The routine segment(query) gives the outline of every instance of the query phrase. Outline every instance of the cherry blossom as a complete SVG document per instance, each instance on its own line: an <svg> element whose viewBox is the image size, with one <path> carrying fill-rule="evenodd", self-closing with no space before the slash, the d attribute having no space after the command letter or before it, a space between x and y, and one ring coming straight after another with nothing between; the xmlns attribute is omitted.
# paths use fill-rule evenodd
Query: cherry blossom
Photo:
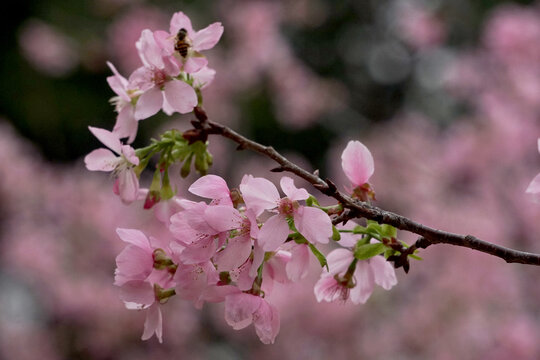
<svg viewBox="0 0 540 360"><path fill-rule="evenodd" d="M107 130L93 127L89 127L90 131L105 145L120 156L117 156L109 150L104 148L96 149L86 156L84 160L88 170L93 171L112 171L116 178L115 186L116 192L120 197L124 203L131 203L137 199L139 191L139 183L138 178L134 171L134 167L139 164L139 159L136 155L134 149L128 145L122 145L118 135Z"/></svg>
<svg viewBox="0 0 540 360"><path fill-rule="evenodd" d="M142 93L139 89L135 87L125 78L120 74L112 63L107 62L107 64L113 73L115 75L107 77L107 81L112 90L118 95L110 99L111 103L115 105L115 111L118 113L116 123L112 132L117 134L119 138L128 137L127 143L132 143L135 138L137 133L138 123L134 115L135 108L134 103L139 95Z"/></svg>
<svg viewBox="0 0 540 360"><path fill-rule="evenodd" d="M262 342L266 344L273 344L279 330L280 325L279 314L274 306L266 302L266 300L258 296L244 293L230 294L225 299L225 321L236 330L242 329L253 323L257 334Z"/></svg>
<svg viewBox="0 0 540 360"><path fill-rule="evenodd" d="M319 302L323 301L332 302L338 300L346 301L349 300L354 304L365 303L373 292L375 284L379 285L385 289L388 290L397 284L394 268L382 256L376 256L367 260L355 260L352 251L343 248L332 251L327 257L329 271L323 273L315 286L314 290L316 297Z"/></svg>
<svg viewBox="0 0 540 360"><path fill-rule="evenodd" d="M162 30L154 32L154 37L163 50L164 54L170 56L174 56L182 66L182 70L188 73L194 73L205 67L208 61L200 52L214 47L221 37L223 32L223 26L218 21L201 30L195 31L192 26L191 21L183 12L178 12L173 15L170 24L169 34ZM182 43L183 51L178 50L178 43Z"/></svg>
<svg viewBox="0 0 540 360"><path fill-rule="evenodd" d="M287 197L281 198L276 187L266 179L262 178L246 177L240 187L247 208L253 210L255 214L260 214L265 210L277 209L277 214L269 218L261 228L258 238L259 243L265 251L274 251L285 241L290 231L287 218L293 218L297 229L310 243L328 243L329 238L332 234L332 226L331 221L327 214L318 208L303 206L298 203L299 200L305 200L310 196L305 189L295 187L293 179L284 176L280 182L281 187Z"/></svg>

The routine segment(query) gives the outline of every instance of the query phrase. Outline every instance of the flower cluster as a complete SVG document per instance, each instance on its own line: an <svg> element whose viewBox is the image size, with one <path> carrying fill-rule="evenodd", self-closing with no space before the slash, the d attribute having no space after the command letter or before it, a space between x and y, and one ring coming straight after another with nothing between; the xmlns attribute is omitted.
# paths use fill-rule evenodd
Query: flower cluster
<svg viewBox="0 0 540 360"><path fill-rule="evenodd" d="M143 65L126 79L109 63L114 75L107 79L117 96L113 98L118 116L113 131L90 127L90 131L107 147L95 150L85 157L88 170L112 171L115 178L114 191L126 205L144 199L144 209L154 208L156 217L166 229L166 235L148 236L142 230L119 228L116 233L127 245L116 259L115 283L127 308L147 311L142 339L146 340L155 335L162 342L162 307L173 296L192 302L197 309L208 303L224 302L226 322L235 329L242 329L253 323L257 334L264 344L273 343L280 327L279 312L268 300L275 283L292 283L307 277L311 252L325 270L315 286L315 295L318 301L339 301L366 302L376 283L387 290L397 283L394 269L386 259L397 258L403 249L396 239L396 228L371 222L364 226L352 223L335 228L331 216L343 214L342 204L324 207L305 189L296 187L292 178L284 176L279 183L284 197L275 185L265 178L245 174L238 188L231 189L222 177L206 174L213 158L207 151L207 137L201 124L194 123L198 137L172 129L146 147L135 149L129 145L136 136L138 121L150 117L162 109L166 114L194 112L201 121L202 88L213 80L214 71L208 68L206 59L200 52L215 46L223 31L221 24L215 23L195 33L189 19L179 11L172 18L169 32L144 30L136 44ZM374 192L368 181L374 171L374 160L368 148L358 141L350 141L342 154L342 169L352 185L349 194L360 201L374 200ZM189 186L189 192L208 201L192 201L178 196L169 179L169 166L183 161L180 173L184 177L190 173L191 163L202 176ZM139 186L139 176L159 154L154 175L148 190ZM331 238L343 247L333 250L326 258L317 246L329 244Z"/></svg>
<svg viewBox="0 0 540 360"><path fill-rule="evenodd" d="M126 204L137 199L138 178L133 170L134 166L138 165L125 156L124 151L134 155L133 150L125 144L120 151L120 139L127 138L128 144L133 142L137 133L138 121L151 117L161 110L168 115L177 112L183 114L190 113L198 103L201 90L213 81L215 71L207 66L209 61L200 52L213 48L222 36L223 28L220 23L215 23L199 31L193 29L190 19L183 12L177 12L171 19L169 32L144 29L136 45L139 56L143 65L134 71L127 79L118 72L111 62L107 63L114 75L107 78L108 83L116 95L111 100L118 115L112 133L99 129L91 128L92 133L112 150L120 154L123 161L111 161L103 148L96 150L85 158L87 169L95 171L113 171L118 180L115 186L115 191ZM129 177L129 182L121 180Z"/></svg>

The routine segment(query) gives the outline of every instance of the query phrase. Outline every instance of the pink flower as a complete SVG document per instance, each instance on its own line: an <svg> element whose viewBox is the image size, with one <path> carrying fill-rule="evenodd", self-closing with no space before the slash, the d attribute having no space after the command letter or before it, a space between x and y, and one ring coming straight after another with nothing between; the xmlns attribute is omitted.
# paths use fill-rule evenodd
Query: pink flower
<svg viewBox="0 0 540 360"><path fill-rule="evenodd" d="M90 131L105 145L120 156L117 156L109 150L104 148L96 149L86 156L84 160L88 170L93 171L112 171L116 178L115 187L121 199L125 203L131 203L137 199L139 190L139 184L137 176L134 171L134 167L139 164L139 159L135 153L135 151L130 145L122 145L117 134L108 131L104 129L89 127Z"/></svg>
<svg viewBox="0 0 540 360"><path fill-rule="evenodd" d="M329 271L322 274L320 279L315 285L314 291L318 302L325 301L330 302L338 300L346 301L350 299L354 304L365 303L368 299L373 291L375 283L379 285L385 289L388 290L397 284L394 268L382 256L376 256L366 260L357 261L353 272L350 272L350 265L355 261L353 253L347 249L336 249L327 256Z"/></svg>
<svg viewBox="0 0 540 360"><path fill-rule="evenodd" d="M130 84L128 80L121 75L119 73L112 63L107 62L107 64L113 73L115 75L107 77L107 82L111 88L117 95L110 100L115 106L115 110L118 114L116 123L113 129L113 133L117 134L119 138L128 137L127 143L132 143L136 136L138 125L138 123L134 115L134 101L142 92L137 88Z"/></svg>
<svg viewBox="0 0 540 360"><path fill-rule="evenodd" d="M311 243L328 243L329 238L332 234L332 222L325 212L317 208L298 205L298 201L307 199L309 195L305 189L295 187L292 179L288 177L282 177L280 185L287 197L281 199L276 187L268 179L246 176L240 187L247 208L259 215L265 210L277 209L277 214L269 218L261 228L258 237L258 244L266 251L274 251L285 242L290 231L287 218L293 218L297 230Z"/></svg>
<svg viewBox="0 0 540 360"><path fill-rule="evenodd" d="M349 141L345 149L342 154L342 167L344 172L347 177L355 187L361 186L369 181L369 178L374 174L374 160L368 148L359 141Z"/></svg>
<svg viewBox="0 0 540 360"><path fill-rule="evenodd" d="M228 186L224 179L218 176L214 175L205 175L200 178L193 183L188 190L192 193L201 197L212 199L212 203L215 204L228 205L232 206L231 194Z"/></svg>
<svg viewBox="0 0 540 360"><path fill-rule="evenodd" d="M159 303L162 299L167 299L173 293L165 295L164 289L175 287L173 276L166 265L163 269L157 269L156 265L163 265L163 257L169 257L164 249L155 249L150 243L156 239L149 239L141 231L133 229L117 229L117 233L121 239L129 244L118 256L116 260L117 266L115 273L115 285L120 286L120 296L128 309L143 309L147 310L142 340L146 340L155 334L159 341L162 342L162 316Z"/></svg>
<svg viewBox="0 0 540 360"><path fill-rule="evenodd" d="M177 78L180 74L180 70L177 64L168 57L162 57L161 51L154 38L150 30L144 30L137 44L140 56L144 66L134 71L130 77L129 82L138 88L143 92L138 99L135 108L135 119L139 120L147 118L155 114L161 109L170 116L175 111L183 114L191 112L197 104L197 96L193 88L185 82Z"/></svg>
<svg viewBox="0 0 540 360"><path fill-rule="evenodd" d="M278 310L268 303L261 297L245 293L229 294L225 299L225 321L236 330L242 329L253 323L257 334L262 342L266 344L272 344L279 331L280 323Z"/></svg>
<svg viewBox="0 0 540 360"><path fill-rule="evenodd" d="M163 50L164 54L168 56L174 56L182 65L182 70L188 73L194 73L206 66L208 62L206 58L200 54L200 51L211 49L215 46L221 37L223 32L223 26L218 22L214 23L203 29L198 31L194 31L190 19L182 12L176 12L171 19L169 33L162 31L158 31L154 32L154 36L157 42Z"/></svg>
<svg viewBox="0 0 540 360"><path fill-rule="evenodd" d="M154 263L153 254L153 249L147 237L141 231L133 229L124 229L118 228L116 231L121 240L128 244L121 253L117 256L116 261L117 267L115 271L115 285L120 286L131 280L146 280L152 271Z"/></svg>

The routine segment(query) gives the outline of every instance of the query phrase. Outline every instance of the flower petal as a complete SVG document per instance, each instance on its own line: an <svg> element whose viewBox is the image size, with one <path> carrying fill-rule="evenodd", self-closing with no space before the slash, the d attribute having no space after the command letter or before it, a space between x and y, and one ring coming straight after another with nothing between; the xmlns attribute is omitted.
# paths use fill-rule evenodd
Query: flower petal
<svg viewBox="0 0 540 360"><path fill-rule="evenodd" d="M193 43L192 46L195 51L200 51L210 49L214 47L221 37L224 30L222 25L220 22L216 22L201 30L195 33L192 38Z"/></svg>
<svg viewBox="0 0 540 360"><path fill-rule="evenodd" d="M176 36L179 30L183 28L187 30L188 34L188 36L192 36L194 32L192 26L191 21L187 15L186 15L182 12L178 12L174 14L173 15L173 16L170 23L170 33L172 36Z"/></svg>
<svg viewBox="0 0 540 360"><path fill-rule="evenodd" d="M359 141L349 141L341 156L342 160L342 167L345 174L354 186L360 186L367 182L374 172L374 160L368 148Z"/></svg>
<svg viewBox="0 0 540 360"><path fill-rule="evenodd" d="M229 189L225 180L219 176L215 175L205 175L197 180L189 187L188 191L194 194L205 198L214 199L220 199L226 197L230 197Z"/></svg>
<svg viewBox="0 0 540 360"><path fill-rule="evenodd" d="M191 112L198 102L197 97L195 91L191 86L186 83L182 81L177 80L173 80L166 83L164 87L164 94L167 101L170 106L176 111L182 114Z"/></svg>
<svg viewBox="0 0 540 360"><path fill-rule="evenodd" d="M272 209L277 207L277 202L281 199L277 189L272 182L264 178L246 177L244 181L240 185L240 189L247 208L253 210L256 215L260 215L265 209Z"/></svg>
<svg viewBox="0 0 540 360"><path fill-rule="evenodd" d="M138 126L138 122L135 118L134 111L134 107L130 105L127 105L122 108L122 110L118 113L115 125L113 129L113 133L117 135L119 138L123 138L128 137L127 143L132 143L136 137Z"/></svg>
<svg viewBox="0 0 540 360"><path fill-rule="evenodd" d="M328 263L329 270L329 274L334 275L344 273L348 268L352 262L354 257L352 252L347 249L338 248L329 253L326 258Z"/></svg>
<svg viewBox="0 0 540 360"><path fill-rule="evenodd" d="M274 215L265 222L260 230L258 237L258 242L262 248L266 251L272 251L276 250L279 246L285 242L290 231L287 221L283 215Z"/></svg>
<svg viewBox="0 0 540 360"><path fill-rule="evenodd" d="M158 87L154 86L143 93L139 98L136 105L134 115L136 120L140 120L145 119L152 116L158 112L161 108L163 104L163 95L161 91Z"/></svg>
<svg viewBox="0 0 540 360"><path fill-rule="evenodd" d="M392 265L381 256L376 256L368 260L373 271L375 283L387 290L391 289L395 285L397 284L397 280L394 268Z"/></svg>
<svg viewBox="0 0 540 360"><path fill-rule="evenodd" d="M228 295L225 299L225 321L236 330L244 328L250 325L253 320L253 314L260 306L262 300L260 297L244 293Z"/></svg>
<svg viewBox="0 0 540 360"><path fill-rule="evenodd" d="M118 185L119 195L121 199L124 203L128 204L138 199L139 182L137 177L133 169L125 169L119 173L118 178Z"/></svg>
<svg viewBox="0 0 540 360"><path fill-rule="evenodd" d="M303 244L296 244L291 250L292 255L290 260L286 266L286 270L288 278L292 281L295 282L307 276L309 268L309 250L307 245Z"/></svg>
<svg viewBox="0 0 540 360"><path fill-rule="evenodd" d="M104 148L100 148L93 151L87 155L84 159L85 164L87 169L91 171L110 171L114 170L121 159L109 150Z"/></svg>
<svg viewBox="0 0 540 360"><path fill-rule="evenodd" d="M275 307L269 304L262 298L259 308L255 312L254 317L253 315L255 329L258 336L261 341L265 344L273 344L276 336L279 333L280 325L279 313Z"/></svg>
<svg viewBox="0 0 540 360"><path fill-rule="evenodd" d="M351 301L355 304L364 303L368 300L374 288L374 275L371 267L367 261L358 261L354 274L356 284L354 288L351 289L350 293L350 297Z"/></svg>
<svg viewBox="0 0 540 360"><path fill-rule="evenodd" d="M121 150L121 143L117 135L107 130L99 128L89 126L89 129L96 138L105 145L112 150L118 154L120 154Z"/></svg>
<svg viewBox="0 0 540 360"><path fill-rule="evenodd" d="M309 193L303 188L297 188L294 184L294 179L285 176L281 178L280 183L281 188L288 198L294 201L305 200L309 197Z"/></svg>
<svg viewBox="0 0 540 360"><path fill-rule="evenodd" d="M123 301L127 302L131 302L139 304L148 305L152 304L155 300L155 296L153 286L149 283L145 281L141 280L133 280L125 283L120 287L120 297Z"/></svg>
<svg viewBox="0 0 540 360"><path fill-rule="evenodd" d="M146 319L145 321L143 334L141 338L143 340L147 340L155 334L159 342L162 343L162 315L159 304L155 303L147 309Z"/></svg>
<svg viewBox="0 0 540 360"><path fill-rule="evenodd" d="M312 207L302 206L295 212L294 217L295 225L299 232L311 243L320 243L325 244L329 242L329 238L332 236L333 232L331 219L329 217L323 210Z"/></svg>

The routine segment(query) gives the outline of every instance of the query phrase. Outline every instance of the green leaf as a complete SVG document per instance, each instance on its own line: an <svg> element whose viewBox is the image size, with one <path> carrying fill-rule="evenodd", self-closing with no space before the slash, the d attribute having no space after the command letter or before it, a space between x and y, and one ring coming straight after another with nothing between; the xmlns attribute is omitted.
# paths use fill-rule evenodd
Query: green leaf
<svg viewBox="0 0 540 360"><path fill-rule="evenodd" d="M382 226L381 224L381 231L380 233L383 238L396 238L397 236L397 228L387 224L383 224Z"/></svg>
<svg viewBox="0 0 540 360"><path fill-rule="evenodd" d="M424 259L418 256L413 254L412 254L407 255L411 258L412 258L416 260L422 260Z"/></svg>
<svg viewBox="0 0 540 360"><path fill-rule="evenodd" d="M318 260L321 266L322 267L326 267L327 270L329 271L329 270L326 258L313 244L309 243L308 244L309 248Z"/></svg>
<svg viewBox="0 0 540 360"><path fill-rule="evenodd" d="M319 202L318 201L314 196L310 195L306 201L306 205L312 207L310 206L317 205L315 206L320 206Z"/></svg>
<svg viewBox="0 0 540 360"><path fill-rule="evenodd" d="M368 244L362 245L356 248L354 252L354 255L356 259L361 260L365 260L371 258L384 252L388 249L387 248L384 244L380 243L374 243L372 244Z"/></svg>

